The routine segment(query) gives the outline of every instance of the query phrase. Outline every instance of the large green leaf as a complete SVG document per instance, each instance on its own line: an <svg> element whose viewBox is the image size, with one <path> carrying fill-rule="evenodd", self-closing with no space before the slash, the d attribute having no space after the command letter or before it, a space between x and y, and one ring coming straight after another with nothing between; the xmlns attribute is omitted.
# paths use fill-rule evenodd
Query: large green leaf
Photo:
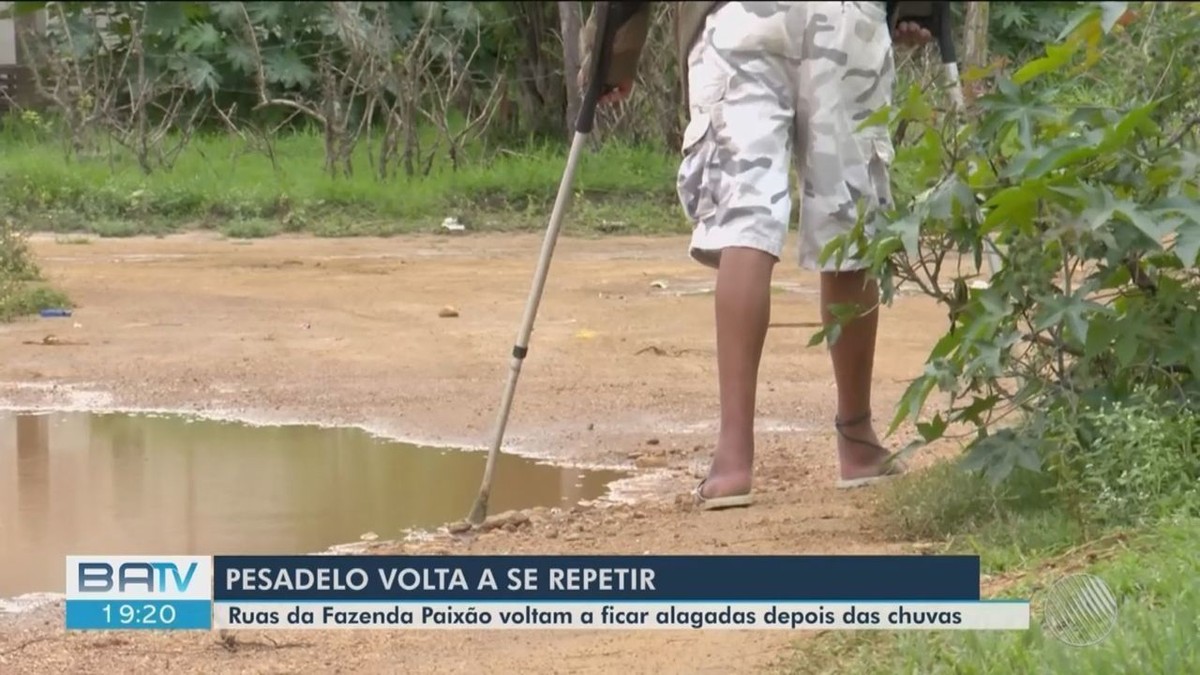
<svg viewBox="0 0 1200 675"><path fill-rule="evenodd" d="M1043 192L1043 186L1038 182L1031 180L1022 184L1006 188L996 193L985 203L984 208L988 210L983 223L982 232L987 233L999 227L1010 227L1014 224L1031 223L1036 216L1038 204Z"/></svg>
<svg viewBox="0 0 1200 675"><path fill-rule="evenodd" d="M308 66L296 52L289 50L275 49L264 54L263 61L264 73L268 82L274 84L280 84L286 87L305 87L312 83L314 76L312 69Z"/></svg>
<svg viewBox="0 0 1200 675"><path fill-rule="evenodd" d="M904 252L911 256L915 256L918 254L921 223L920 218L915 214L910 214L888 225L889 232L898 236L903 245Z"/></svg>
<svg viewBox="0 0 1200 675"><path fill-rule="evenodd" d="M915 421L923 408L926 400L936 385L936 381L934 377L923 376L913 381L906 389L899 402L896 413L885 434L890 436L903 422L910 419Z"/></svg>
<svg viewBox="0 0 1200 675"><path fill-rule="evenodd" d="M1078 50L1076 46L1068 44L1069 45L1047 45L1046 50L1046 56L1035 60L1028 63L1013 74L1012 80L1017 84L1023 84L1041 75L1059 70L1069 63L1071 59Z"/></svg>
<svg viewBox="0 0 1200 675"><path fill-rule="evenodd" d="M1087 298L1093 290L1087 286L1082 286L1069 295L1042 296L1038 298L1041 308L1034 324L1034 329L1040 331L1063 324L1079 342L1086 343L1090 315L1097 313L1106 314L1112 310Z"/></svg>
<svg viewBox="0 0 1200 675"><path fill-rule="evenodd" d="M211 63L193 54L182 54L175 59L174 68L189 88L194 91L215 91L219 89L220 79L215 69Z"/></svg>
<svg viewBox="0 0 1200 675"><path fill-rule="evenodd" d="M1192 220L1178 227L1174 250L1183 264L1192 268L1200 263L1200 222Z"/></svg>
<svg viewBox="0 0 1200 675"><path fill-rule="evenodd" d="M256 71L257 65L257 56L255 51L249 44L231 42L226 44L225 58L234 69L243 74L248 75Z"/></svg>
<svg viewBox="0 0 1200 675"><path fill-rule="evenodd" d="M216 18L219 24L227 28L235 28L240 29L245 25L246 19L246 15L243 8L243 3L239 2L209 2L212 13Z"/></svg>
<svg viewBox="0 0 1200 675"><path fill-rule="evenodd" d="M217 49L223 44L222 34L211 23L194 23L181 31L176 41L177 46L184 51L195 52L206 52Z"/></svg>
<svg viewBox="0 0 1200 675"><path fill-rule="evenodd" d="M188 25L188 17L184 6L191 3L175 2L152 2L147 4L144 19L144 30L164 36L173 36Z"/></svg>
<svg viewBox="0 0 1200 675"><path fill-rule="evenodd" d="M285 13L285 3L279 2L255 2L251 3L243 3L248 14L254 24L259 25L271 30L282 21ZM293 4L309 4L307 3L290 3Z"/></svg>

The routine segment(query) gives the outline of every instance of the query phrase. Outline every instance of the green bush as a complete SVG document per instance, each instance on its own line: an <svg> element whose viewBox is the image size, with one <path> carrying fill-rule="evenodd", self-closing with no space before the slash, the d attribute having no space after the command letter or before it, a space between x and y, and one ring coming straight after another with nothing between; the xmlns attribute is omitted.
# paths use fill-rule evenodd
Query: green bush
<svg viewBox="0 0 1200 675"><path fill-rule="evenodd" d="M1200 38L1200 6L1190 3L1163 9L1162 26L1150 42L1134 43L1118 22L1126 3L1089 5L1073 19L1061 44L1047 46L1046 55L1022 65L1010 78L997 77L997 90L979 101L977 115L941 114L917 86L875 120L907 125L916 142L897 151L897 170L911 172L912 193L903 194L892 212L865 214L857 231L828 247L826 257L839 257L856 250L869 262L889 304L900 286L913 286L947 308L948 330L931 351L923 372L903 394L890 429L914 421L921 436L906 452L942 437L951 426L973 429L965 464L997 484L1019 468L1039 472L1067 448L1089 446L1087 441L1065 446L1060 432L1108 401L1126 401L1143 387L1195 396L1200 365L1200 195L1194 98L1157 95L1155 85L1130 84L1122 108L1082 106L1061 87L1090 74L1113 72L1131 49L1168 51L1184 59ZM1184 90L1200 86L1196 70L1162 64L1159 68ZM984 285L982 260L994 241L1002 264ZM922 421L920 415L935 390L949 398L945 406ZM1151 69L1136 75L1143 80L1161 74ZM1118 428L1099 426L1103 433L1117 434ZM1064 482L1067 472L1051 474Z"/></svg>
<svg viewBox="0 0 1200 675"><path fill-rule="evenodd" d="M34 261L24 235L8 217L0 220L0 321L7 321L48 308L70 306L69 300L60 292L40 284L40 272Z"/></svg>
<svg viewBox="0 0 1200 675"><path fill-rule="evenodd" d="M36 280L39 276L39 271L33 260L23 233L16 226L10 218L0 219L0 280L15 283Z"/></svg>
<svg viewBox="0 0 1200 675"><path fill-rule="evenodd" d="M1012 431L1024 443L1039 443L1057 450L1045 454L1042 471L1015 473L996 485L958 463L941 463L884 491L878 508L890 533L902 540L941 541L963 545L983 554L992 566L1004 569L1034 555L1054 553L1111 528L1140 527L1174 517L1200 517L1200 412L1177 394L1143 388L1121 401L1102 401L1093 407L1082 407L1069 414L1063 408L1042 416L1029 416Z"/></svg>

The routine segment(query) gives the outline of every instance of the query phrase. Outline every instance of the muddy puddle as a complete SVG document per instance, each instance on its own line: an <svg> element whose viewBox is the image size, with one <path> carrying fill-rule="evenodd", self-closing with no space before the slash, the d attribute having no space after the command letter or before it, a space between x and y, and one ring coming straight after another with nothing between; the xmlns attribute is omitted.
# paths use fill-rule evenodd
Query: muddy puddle
<svg viewBox="0 0 1200 675"><path fill-rule="evenodd" d="M179 416L82 413L21 413L0 411L0 598L31 592L62 592L64 584L64 557L69 554L281 554L318 552L374 532L381 539L399 538L409 528L423 529L462 519L473 505L487 453L426 448L378 439L359 429L304 426L259 427ZM501 455L489 508L492 513L537 506L564 507L605 495L608 483L625 476L619 472L555 467L511 455Z"/></svg>

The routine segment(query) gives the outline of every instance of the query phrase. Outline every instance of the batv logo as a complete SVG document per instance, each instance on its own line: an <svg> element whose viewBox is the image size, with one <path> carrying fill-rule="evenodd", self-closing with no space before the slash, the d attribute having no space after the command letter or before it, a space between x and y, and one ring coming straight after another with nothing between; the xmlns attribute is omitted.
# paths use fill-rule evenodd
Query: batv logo
<svg viewBox="0 0 1200 675"><path fill-rule="evenodd" d="M115 590L121 594L132 587L140 591L163 594L178 593L186 593L193 580L198 566L196 562L189 563L183 571L177 563L169 562L126 562L115 565L104 562L78 562L78 591L82 593L92 592L103 593Z"/></svg>

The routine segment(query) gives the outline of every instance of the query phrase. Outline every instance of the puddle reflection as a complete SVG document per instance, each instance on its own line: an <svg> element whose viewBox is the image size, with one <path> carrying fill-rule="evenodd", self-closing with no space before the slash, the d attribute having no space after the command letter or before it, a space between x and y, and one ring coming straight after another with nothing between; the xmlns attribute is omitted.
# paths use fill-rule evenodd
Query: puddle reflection
<svg viewBox="0 0 1200 675"><path fill-rule="evenodd" d="M269 554L308 553L357 539L368 530L390 539L409 527L431 527L462 518L473 503L487 454L426 448L379 440L358 429L300 426L258 427L180 417L82 413L0 414L0 598L31 591L63 591L66 554ZM608 483L624 476L619 472L557 468L502 454L489 510L493 512L537 506L567 506L603 495Z"/></svg>

